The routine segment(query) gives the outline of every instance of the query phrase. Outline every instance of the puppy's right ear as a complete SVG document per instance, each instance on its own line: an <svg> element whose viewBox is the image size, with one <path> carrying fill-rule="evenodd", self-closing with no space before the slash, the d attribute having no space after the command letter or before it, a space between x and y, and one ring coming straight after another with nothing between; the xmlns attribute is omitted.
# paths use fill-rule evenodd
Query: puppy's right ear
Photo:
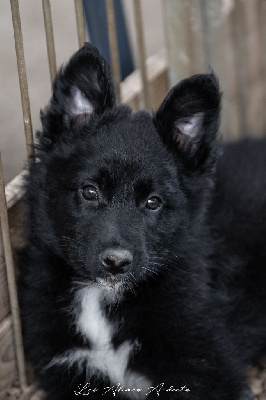
<svg viewBox="0 0 266 400"><path fill-rule="evenodd" d="M165 144L174 155L186 163L187 169L201 171L212 170L215 165L218 153L217 138L217 134L220 118L219 119L221 96L218 79L212 71L210 74L199 74L183 80L176 85L169 93L164 100L154 117L154 122L157 129Z"/></svg>
<svg viewBox="0 0 266 400"><path fill-rule="evenodd" d="M93 113L98 114L103 113L105 109L111 108L115 103L115 95L109 66L96 48L87 42L80 50L73 55L68 63L60 69L55 78L53 86L53 94L50 102L46 108L41 112L41 118L43 126L43 131L39 136L42 144L51 145L57 138L64 131L80 116L85 115L89 118Z"/></svg>

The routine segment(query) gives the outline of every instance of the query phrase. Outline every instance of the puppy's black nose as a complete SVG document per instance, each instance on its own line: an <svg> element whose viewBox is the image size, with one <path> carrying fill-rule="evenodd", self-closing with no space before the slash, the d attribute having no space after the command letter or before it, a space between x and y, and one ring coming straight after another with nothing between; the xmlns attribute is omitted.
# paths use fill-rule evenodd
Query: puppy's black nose
<svg viewBox="0 0 266 400"><path fill-rule="evenodd" d="M100 254L100 259L101 265L105 271L112 274L113 275L125 273L128 271L131 264L133 260L133 257L130 251L122 249L114 249L110 248L105 250Z"/></svg>

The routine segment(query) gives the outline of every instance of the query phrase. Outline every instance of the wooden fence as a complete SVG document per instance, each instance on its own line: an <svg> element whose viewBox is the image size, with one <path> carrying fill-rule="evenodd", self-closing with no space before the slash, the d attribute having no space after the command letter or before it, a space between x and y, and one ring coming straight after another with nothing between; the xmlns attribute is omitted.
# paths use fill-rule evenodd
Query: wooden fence
<svg viewBox="0 0 266 400"><path fill-rule="evenodd" d="M221 132L225 140L237 139L246 135L260 136L266 133L266 115L265 111L266 99L266 0L184 0L180 1L170 0L164 2L166 35L170 74L170 84L173 85L181 79L193 74L206 71L211 67L218 75L223 93L223 110L221 128Z"/></svg>

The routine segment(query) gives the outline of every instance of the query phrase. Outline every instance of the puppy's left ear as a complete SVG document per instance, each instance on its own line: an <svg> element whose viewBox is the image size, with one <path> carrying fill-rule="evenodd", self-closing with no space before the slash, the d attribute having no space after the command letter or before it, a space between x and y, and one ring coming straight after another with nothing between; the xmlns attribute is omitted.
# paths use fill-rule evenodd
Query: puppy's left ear
<svg viewBox="0 0 266 400"><path fill-rule="evenodd" d="M214 73L195 75L187 79L183 80L171 90L161 105L154 117L154 123L158 132L167 146L172 151L188 165L192 168L208 167L212 167L216 160L216 137L219 125L220 104L221 96L219 88L218 80Z"/></svg>
<svg viewBox="0 0 266 400"><path fill-rule="evenodd" d="M39 134L41 142L44 146L49 147L74 124L78 121L80 116L85 116L88 123L93 113L100 114L115 104L115 95L109 65L93 45L86 43L82 48L73 55L67 64L60 69L55 78L53 86L53 92L51 100L47 107L41 113L43 132Z"/></svg>

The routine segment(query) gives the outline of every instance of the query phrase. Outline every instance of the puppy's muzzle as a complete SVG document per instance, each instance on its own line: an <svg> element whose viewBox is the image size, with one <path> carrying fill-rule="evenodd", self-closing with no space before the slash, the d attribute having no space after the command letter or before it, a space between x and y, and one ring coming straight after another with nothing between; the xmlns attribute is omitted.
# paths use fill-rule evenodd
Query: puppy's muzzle
<svg viewBox="0 0 266 400"><path fill-rule="evenodd" d="M121 274L126 274L124 273L128 272L131 267L133 259L133 256L130 251L123 249L107 248L109 249L104 250L100 255L100 261L101 267L104 271L106 273L109 275L113 275L113 276Z"/></svg>

